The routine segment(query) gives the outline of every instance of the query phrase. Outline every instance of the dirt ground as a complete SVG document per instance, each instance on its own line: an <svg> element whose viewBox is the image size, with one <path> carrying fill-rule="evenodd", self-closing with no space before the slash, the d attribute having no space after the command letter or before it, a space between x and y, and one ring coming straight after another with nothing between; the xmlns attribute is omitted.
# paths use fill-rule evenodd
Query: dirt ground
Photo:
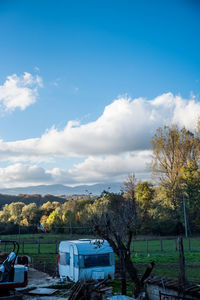
<svg viewBox="0 0 200 300"><path fill-rule="evenodd" d="M39 271L33 268L29 268L28 275L28 286L24 287L26 288L20 288L16 290L24 294L23 300L27 300L31 299L36 300L41 300L39 299L46 300L50 300L57 299L55 300L67 299L66 297L64 298L56 293L56 296L46 296L32 295L28 295L28 290L29 290L40 287L46 287L55 285L59 284L59 278L54 278L50 276L46 273Z"/></svg>

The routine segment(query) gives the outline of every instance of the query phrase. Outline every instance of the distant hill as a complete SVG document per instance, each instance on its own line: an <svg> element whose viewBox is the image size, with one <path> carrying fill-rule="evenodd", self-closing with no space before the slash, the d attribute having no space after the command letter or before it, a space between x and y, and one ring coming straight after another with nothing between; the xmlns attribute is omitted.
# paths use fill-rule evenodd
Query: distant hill
<svg viewBox="0 0 200 300"><path fill-rule="evenodd" d="M21 188L21 187L5 189L0 189L0 193L3 194L13 195L26 194L38 194L43 195L50 194L56 196L67 195L88 194L92 193L94 195L99 195L105 190L116 193L120 192L120 189L123 184L121 183L111 183L109 184L102 184L86 185L82 185L74 187L67 186L58 184L56 185L46 185L32 186Z"/></svg>

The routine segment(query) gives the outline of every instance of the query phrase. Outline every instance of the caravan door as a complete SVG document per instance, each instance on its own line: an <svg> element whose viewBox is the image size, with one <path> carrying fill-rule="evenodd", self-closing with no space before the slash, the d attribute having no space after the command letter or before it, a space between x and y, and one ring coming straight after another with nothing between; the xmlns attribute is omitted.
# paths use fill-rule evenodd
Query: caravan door
<svg viewBox="0 0 200 300"><path fill-rule="evenodd" d="M74 249L73 245L70 245L70 279L73 280L74 280Z"/></svg>

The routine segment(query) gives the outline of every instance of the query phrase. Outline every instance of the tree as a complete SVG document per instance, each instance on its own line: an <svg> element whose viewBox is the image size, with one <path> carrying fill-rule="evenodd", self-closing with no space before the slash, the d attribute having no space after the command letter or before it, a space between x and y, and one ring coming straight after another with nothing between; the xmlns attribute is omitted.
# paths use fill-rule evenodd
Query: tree
<svg viewBox="0 0 200 300"><path fill-rule="evenodd" d="M22 210L25 205L24 203L20 202L14 202L16 203L11 203L9 206L10 217L8 221L12 221L17 224L20 224L20 222L22 219Z"/></svg>
<svg viewBox="0 0 200 300"><path fill-rule="evenodd" d="M3 210L1 211L0 218L0 222L4 222L2 223L6 222L4 223L8 222L9 218L11 217L10 212L9 206L10 205L6 204L3 206Z"/></svg>
<svg viewBox="0 0 200 300"><path fill-rule="evenodd" d="M150 231L151 230L150 226L151 227L149 223L151 222L153 214L153 200L155 192L155 190L152 184L147 181L142 182L141 180L136 186L135 188L136 204L137 214L139 217L139 221L141 229L145 231L145 233Z"/></svg>
<svg viewBox="0 0 200 300"><path fill-rule="evenodd" d="M56 210L54 210L48 217L46 221L46 223L47 227L54 231L58 232L62 231L60 229L63 225L62 219L62 215Z"/></svg>
<svg viewBox="0 0 200 300"><path fill-rule="evenodd" d="M138 272L133 263L131 259L131 253L130 248L135 229L135 202L135 198L131 192L132 198L124 197L123 194L119 194L104 192L99 199L96 200L93 205L90 206L92 218L91 218L90 222L98 236L108 241L111 246L116 254L119 258L120 264L120 269L122 280L122 294L126 294L126 272L127 270L131 278L135 283L136 286L135 295L138 295L141 287L141 282L138 275Z"/></svg>
<svg viewBox="0 0 200 300"><path fill-rule="evenodd" d="M186 200L186 205L188 222L189 226L189 231L195 231L199 232L200 228L199 222L200 208L200 167L199 169L195 162L191 162L185 167L183 167L183 176L181 180L184 188L184 192Z"/></svg>
<svg viewBox="0 0 200 300"><path fill-rule="evenodd" d="M35 203L30 203L29 205L25 205L22 209L22 218L27 220L28 225L36 225L38 223L40 215L39 217L39 211Z"/></svg>
<svg viewBox="0 0 200 300"><path fill-rule="evenodd" d="M124 182L125 191L124 196L125 198L130 199L128 200L132 202L134 216L135 222L136 224L137 216L136 204L135 193L136 181L135 174L133 173L129 174L128 174L127 178Z"/></svg>
<svg viewBox="0 0 200 300"><path fill-rule="evenodd" d="M45 203L40 207L40 209L42 212L42 214L48 216L54 209L53 204L49 201Z"/></svg>
<svg viewBox="0 0 200 300"><path fill-rule="evenodd" d="M153 172L158 178L161 185L165 188L168 204L175 213L176 216L180 215L180 207L182 204L182 192L183 188L181 184L181 179L183 175L183 167L186 167L190 163L195 161L198 166L199 162L200 146L200 142L199 138L189 131L184 128L179 130L177 126L174 125L170 127L166 126L163 129L159 127L152 140L153 154L153 159L152 164L153 168Z"/></svg>

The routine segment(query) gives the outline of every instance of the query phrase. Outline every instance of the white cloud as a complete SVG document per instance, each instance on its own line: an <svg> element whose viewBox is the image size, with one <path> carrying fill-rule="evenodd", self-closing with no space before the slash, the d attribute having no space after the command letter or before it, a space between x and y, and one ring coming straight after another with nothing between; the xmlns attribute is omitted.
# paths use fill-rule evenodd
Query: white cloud
<svg viewBox="0 0 200 300"><path fill-rule="evenodd" d="M190 130L194 130L196 125L197 119L200 115L200 102L193 98L187 100L169 93L159 96L152 100L148 100L141 98L135 99L119 98L105 108L104 112L96 121L85 124L84 125L77 121L69 121L65 127L60 131L54 127L48 130L40 137L31 139L8 142L0 140L0 157L1 161L10 161L16 164L0 169L1 181L3 185L8 187L58 183L67 184L77 184L118 181L122 181L130 173L135 172L137 177L143 179L149 178L151 172L146 168L151 159L150 141L157 128L164 125L175 123L182 127L183 126ZM48 170L39 166L40 162L53 160L57 157L65 158L73 156L83 158L82 162L74 165L71 169L52 168ZM31 82L32 78L27 75L23 78L27 82ZM33 166L28 166L28 161L34 162ZM20 161L24 164L15 163Z"/></svg>
<svg viewBox="0 0 200 300"><path fill-rule="evenodd" d="M31 185L43 184L47 184L48 182L52 183L53 182L51 179L51 175L46 172L43 168L36 165L32 166L20 164L13 164L15 165L10 165L4 168L0 168L1 187L13 187L22 186L20 187Z"/></svg>
<svg viewBox="0 0 200 300"><path fill-rule="evenodd" d="M66 127L60 131L53 127L41 137L37 148L39 152L58 155L69 156L107 155L108 154L118 154L130 151L149 149L151 139L157 128L167 124L176 123L181 126L185 126L191 130L195 128L197 118L200 114L200 103L193 100L185 100L178 96L174 96L170 93L160 96L150 101L141 98L132 100L131 99L121 98L115 101L106 107L102 115L94 122L82 125L75 121L69 121Z"/></svg>
<svg viewBox="0 0 200 300"><path fill-rule="evenodd" d="M137 178L150 178L150 170L148 167L149 162L150 164L152 152L149 150L145 150L143 151L137 151L129 153L122 155L109 155L105 157L96 157L92 156L87 158L86 160L81 163L75 165L74 169L70 170L70 174L76 182L85 183L90 183L112 181L123 181L127 176L127 174L134 172L137 176Z"/></svg>
<svg viewBox="0 0 200 300"><path fill-rule="evenodd" d="M89 157L79 164L75 164L72 169L62 169L58 168L46 169L37 165L30 165L18 163L2 168L0 168L1 187L11 188L14 187L22 187L41 184L62 184L69 185L86 184L112 182L118 181L122 182L127 176L127 174L134 172L138 179L150 179L150 171L147 167L147 165L150 161L151 157L151 151L138 151L121 155L111 155L104 157Z"/></svg>
<svg viewBox="0 0 200 300"><path fill-rule="evenodd" d="M102 115L95 121L83 125L76 121L69 121L64 129L60 130L53 127L45 132L41 137L30 139L11 142L0 141L0 158L3 160L21 161L26 160L48 160L56 156L69 157L82 157L106 155L117 155L129 152L145 150L149 149L151 139L158 127L168 124L176 123L181 126L186 126L189 130L194 130L198 116L200 116L200 102L193 99L186 100L178 96L168 93L160 96L152 100L148 100L141 98L133 99L121 98L116 100L106 107ZM28 77L24 79L27 81L32 80Z"/></svg>
<svg viewBox="0 0 200 300"><path fill-rule="evenodd" d="M13 111L17 108L19 108L24 111L27 107L35 102L38 95L38 88L43 86L42 85L42 78L37 75L34 76L29 73L25 72L23 76L18 76L15 74L8 76L6 80L3 85L0 85L0 100L1 108L6 111Z"/></svg>

